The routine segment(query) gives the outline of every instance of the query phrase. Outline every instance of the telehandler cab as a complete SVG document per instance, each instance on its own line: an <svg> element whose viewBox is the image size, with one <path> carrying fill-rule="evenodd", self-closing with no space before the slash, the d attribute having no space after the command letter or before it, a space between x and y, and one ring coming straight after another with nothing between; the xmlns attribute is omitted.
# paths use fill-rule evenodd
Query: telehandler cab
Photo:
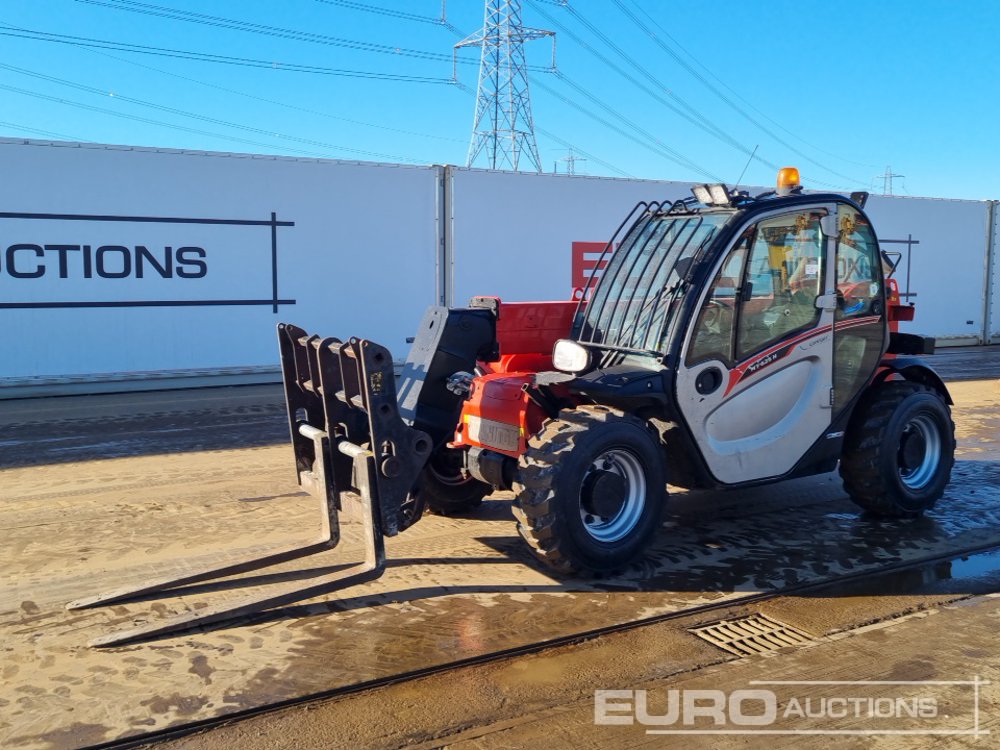
<svg viewBox="0 0 1000 750"><path fill-rule="evenodd" d="M397 387L390 352L369 340L321 338L287 323L278 327L289 423L300 485L320 500L325 530L316 544L78 602L71 606L89 606L268 565L337 545L339 511L360 506L366 527L367 561L309 585L230 607L211 609L99 640L103 646L244 614L380 575L385 563L382 537L395 535L420 519L425 508L445 514L470 511L495 490L513 490L517 529L539 560L561 572L616 570L641 554L660 525L668 484L690 488L735 488L839 470L847 493L864 510L879 516L914 517L936 504L950 478L955 444L947 388L933 370L914 355L933 353L933 339L898 332L898 321L912 319L913 306L901 304L891 268L863 208L867 194L804 194L794 167L780 171L777 191L752 197L720 185L695 186L692 199L637 204L610 241L588 284L569 301L514 303L478 296L465 308L430 307L420 325Z"/></svg>

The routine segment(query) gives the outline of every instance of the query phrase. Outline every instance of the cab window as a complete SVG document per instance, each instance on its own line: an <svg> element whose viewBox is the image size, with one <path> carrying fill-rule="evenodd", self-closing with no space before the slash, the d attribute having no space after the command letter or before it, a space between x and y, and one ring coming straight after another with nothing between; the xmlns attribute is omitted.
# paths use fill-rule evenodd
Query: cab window
<svg viewBox="0 0 1000 750"><path fill-rule="evenodd" d="M850 319L880 314L881 286L882 276L880 267L881 259L875 238L867 219L853 208L845 206L840 209L840 232L837 248L836 271L836 286L838 299L837 320Z"/></svg>
<svg viewBox="0 0 1000 750"><path fill-rule="evenodd" d="M732 359L736 308L745 259L752 240L755 227L749 227L730 252L716 276L696 321L695 329L686 362L691 365L707 360L718 359L730 365Z"/></svg>
<svg viewBox="0 0 1000 750"><path fill-rule="evenodd" d="M866 217L858 211L848 206L841 206L839 214L839 233L836 255L836 282L837 304L835 316L834 351L834 408L839 409L846 405L860 390L876 367L882 351L884 332L884 293L880 253L874 234Z"/></svg>
<svg viewBox="0 0 1000 750"><path fill-rule="evenodd" d="M739 302L739 329L737 337L737 359L742 360L798 332L810 329L818 323L820 313L815 304L817 296L822 293L825 265L823 255L823 237L819 222L826 212L814 210L790 214L760 222L754 236Z"/></svg>

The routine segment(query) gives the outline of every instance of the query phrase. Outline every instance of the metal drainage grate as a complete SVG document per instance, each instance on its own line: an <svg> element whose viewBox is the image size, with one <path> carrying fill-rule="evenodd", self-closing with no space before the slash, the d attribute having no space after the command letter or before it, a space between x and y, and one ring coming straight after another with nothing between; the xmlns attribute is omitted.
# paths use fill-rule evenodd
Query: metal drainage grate
<svg viewBox="0 0 1000 750"><path fill-rule="evenodd" d="M733 620L725 620L708 625L690 629L693 634L730 653L740 656L752 655L774 651L787 646L799 645L812 640L812 636L805 632L760 614L756 614Z"/></svg>

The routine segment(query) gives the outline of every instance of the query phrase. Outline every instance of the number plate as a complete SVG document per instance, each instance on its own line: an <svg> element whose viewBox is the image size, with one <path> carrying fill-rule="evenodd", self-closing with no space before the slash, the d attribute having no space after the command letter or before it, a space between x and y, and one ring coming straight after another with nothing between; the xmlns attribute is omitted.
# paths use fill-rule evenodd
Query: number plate
<svg viewBox="0 0 1000 750"><path fill-rule="evenodd" d="M469 439L480 444L505 451L514 452L518 451L520 432L518 426L487 419L472 415L468 415L467 419Z"/></svg>

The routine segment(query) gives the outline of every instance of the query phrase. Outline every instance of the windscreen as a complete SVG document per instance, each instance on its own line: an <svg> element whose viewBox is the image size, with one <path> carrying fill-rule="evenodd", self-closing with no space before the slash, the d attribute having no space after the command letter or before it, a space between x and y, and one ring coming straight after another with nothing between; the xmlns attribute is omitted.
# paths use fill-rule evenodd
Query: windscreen
<svg viewBox="0 0 1000 750"><path fill-rule="evenodd" d="M707 246L733 214L721 212L701 215L650 215L642 218L633 225L603 271L576 332L578 341L623 349L662 353L664 329L678 306L687 269L701 249Z"/></svg>

